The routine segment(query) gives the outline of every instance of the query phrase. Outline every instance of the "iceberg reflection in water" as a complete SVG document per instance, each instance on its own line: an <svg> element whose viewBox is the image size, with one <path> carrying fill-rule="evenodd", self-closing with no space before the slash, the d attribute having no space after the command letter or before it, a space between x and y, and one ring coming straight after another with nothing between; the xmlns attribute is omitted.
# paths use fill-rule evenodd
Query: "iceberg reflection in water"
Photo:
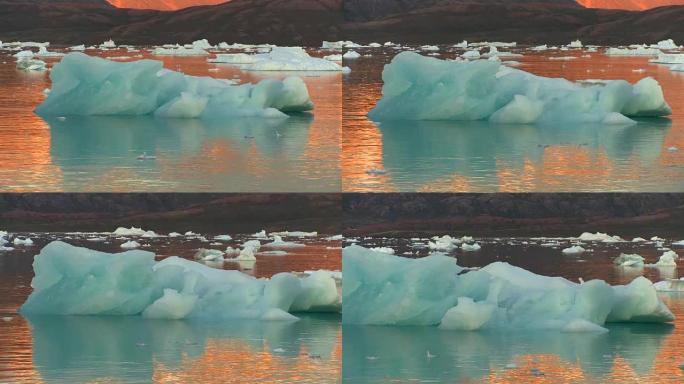
<svg viewBox="0 0 684 384"><path fill-rule="evenodd" d="M449 382L477 382L483 380L526 382L542 375L550 382L621 382L613 375L619 360L630 369L626 382L634 382L635 377L660 377L665 382L670 382L666 374L661 376L654 370L656 358L661 351L661 345L674 327L667 324L614 324L607 326L611 331L604 333L511 332L484 331L480 332L446 332L435 327L398 327L343 325L343 381L351 383L376 383L397 380L404 382L412 381ZM672 361L673 368L678 371L677 362Z"/></svg>
<svg viewBox="0 0 684 384"><path fill-rule="evenodd" d="M667 160L668 152L662 148L672 122L668 119L642 119L636 125L618 126L605 126L594 124L573 124L546 126L493 124L481 121L384 121L376 124L382 140L368 145L380 145L381 158L374 159L364 158L363 163L345 162L345 191L450 191L454 192L559 191L664 191L683 189L684 168L671 166ZM382 168L387 173L380 176L368 176L366 168Z"/></svg>
<svg viewBox="0 0 684 384"><path fill-rule="evenodd" d="M260 321L198 322L175 320L147 320L140 317L74 316L31 316L27 318L32 329L34 367L45 382L63 382L76 383L97 381L128 382L199 382L278 381L297 380L301 382L322 382L339 376L341 368L340 321L339 315L303 315L300 321L291 323Z"/></svg>
<svg viewBox="0 0 684 384"><path fill-rule="evenodd" d="M345 163L345 191L449 191L453 192L562 191L678 191L683 188L684 168L669 164L667 157L673 155L662 148L672 122L667 119L643 119L637 125L619 126L603 126L592 124L555 125L551 126L496 124L480 121L385 121L377 123L382 141L375 144L381 146L381 159L360 158L359 164L353 161ZM381 168L387 172L381 176L368 176L366 168Z"/></svg>
<svg viewBox="0 0 684 384"><path fill-rule="evenodd" d="M226 120L174 119L157 119L153 117L70 117L49 119L51 138L50 154L52 161L61 170L62 188L68 191L174 191L178 192L209 191L231 192L246 191L286 192L291 191L339 191L339 144L316 139L317 134L311 131L312 117L308 115L296 115L285 119L237 118ZM137 158L143 154L156 159L142 161Z"/></svg>

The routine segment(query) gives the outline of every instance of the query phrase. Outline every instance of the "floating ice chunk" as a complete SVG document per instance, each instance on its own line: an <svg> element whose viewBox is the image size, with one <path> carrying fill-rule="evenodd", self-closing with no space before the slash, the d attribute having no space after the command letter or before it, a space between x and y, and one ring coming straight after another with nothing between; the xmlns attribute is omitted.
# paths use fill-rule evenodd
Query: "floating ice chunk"
<svg viewBox="0 0 684 384"><path fill-rule="evenodd" d="M258 252L259 255L268 256L284 256L288 254L288 252L280 250L274 250L272 251L262 251Z"/></svg>
<svg viewBox="0 0 684 384"><path fill-rule="evenodd" d="M451 251L456 248L463 242L460 239L452 237L448 235L445 235L441 237L436 236L432 238L433 241L428 242L429 249L437 251Z"/></svg>
<svg viewBox="0 0 684 384"><path fill-rule="evenodd" d="M352 50L351 50L344 53L343 56L344 59L356 59L362 56L357 52Z"/></svg>
<svg viewBox="0 0 684 384"><path fill-rule="evenodd" d="M251 235L251 237L259 239L268 239L268 236L265 230L261 230L261 231L255 233Z"/></svg>
<svg viewBox="0 0 684 384"><path fill-rule="evenodd" d="M134 241L130 240L132 241L128 241L122 244L121 245L120 247L124 249L133 249L138 248L142 245L136 241Z"/></svg>
<svg viewBox="0 0 684 384"><path fill-rule="evenodd" d="M341 71L342 67L338 64L325 59L312 57L301 47L275 47L270 52L256 55L254 63L245 66L245 69L251 71Z"/></svg>
<svg viewBox="0 0 684 384"><path fill-rule="evenodd" d="M657 58L651 60L649 61L653 63L666 64L684 64L684 54L670 54L660 53Z"/></svg>
<svg viewBox="0 0 684 384"><path fill-rule="evenodd" d="M641 237L636 237L632 239L632 242L643 242L647 241L647 240Z"/></svg>
<svg viewBox="0 0 684 384"><path fill-rule="evenodd" d="M170 257L156 263L153 253L138 250L112 254L72 246L62 242L51 242L34 259L35 276L32 282L33 291L20 310L25 314L79 315L142 315L146 317L171 319L186 318L213 319L287 319L292 320L292 316L283 316L282 312L330 310L339 312L340 302L334 278L330 274L322 273L310 280L311 276L302 279L290 273L277 274L270 279L257 279L237 271L221 270L208 267L202 264L176 257Z"/></svg>
<svg viewBox="0 0 684 384"><path fill-rule="evenodd" d="M440 322L439 328L449 330L454 330L471 331L480 329L486 322L490 320L497 307L493 304L488 303L484 301L478 302L474 302L472 298L466 297L459 297L457 305L446 312Z"/></svg>
<svg viewBox="0 0 684 384"><path fill-rule="evenodd" d="M209 261L214 261L223 260L224 252L214 249L208 249L200 248L195 254L193 258L196 260Z"/></svg>
<svg viewBox="0 0 684 384"><path fill-rule="evenodd" d="M29 50L24 50L12 55L18 60L25 60L33 58L35 55L33 51Z"/></svg>
<svg viewBox="0 0 684 384"><path fill-rule="evenodd" d="M420 47L420 50L427 51L438 51L441 49L437 46L433 45L424 45Z"/></svg>
<svg viewBox="0 0 684 384"><path fill-rule="evenodd" d="M151 53L156 56L205 56L210 54L203 49L194 47L188 48L181 46L180 47L168 48L156 47Z"/></svg>
<svg viewBox="0 0 684 384"><path fill-rule="evenodd" d="M465 59L472 60L479 59L481 55L480 56L480 52L477 50L469 50L462 54L461 57Z"/></svg>
<svg viewBox="0 0 684 384"><path fill-rule="evenodd" d="M633 85L621 80L613 80L600 84L580 84L557 78L544 78L517 69L504 66L498 62L481 60L466 62L445 61L408 52L401 52L383 70L383 96L369 115L373 120L488 120L500 123L513 123L602 122L606 121L615 122L615 112L629 117L646 116L663 116L671 113L671 107L665 102L661 86L653 78L646 78Z"/></svg>
<svg viewBox="0 0 684 384"><path fill-rule="evenodd" d="M148 231L132 226L131 228L119 227L111 234L114 236L131 236L146 237L150 238L159 236L153 231Z"/></svg>
<svg viewBox="0 0 684 384"><path fill-rule="evenodd" d="M466 243L462 243L460 249L465 252L471 252L478 251L482 248L481 247L478 243L471 243L473 244Z"/></svg>
<svg viewBox="0 0 684 384"><path fill-rule="evenodd" d="M668 147L668 152L677 152L678 150L678 148L674 146Z"/></svg>
<svg viewBox="0 0 684 384"><path fill-rule="evenodd" d="M263 244L263 247L278 248L297 248L304 247L307 245L303 244L294 242L290 242L282 240L282 237L278 235L273 235L274 240L273 241L269 243Z"/></svg>
<svg viewBox="0 0 684 384"><path fill-rule="evenodd" d="M207 39L203 39L194 41L193 42L190 46L193 48L198 49L210 49L215 48L208 41Z"/></svg>
<svg viewBox="0 0 684 384"><path fill-rule="evenodd" d="M665 252L660 256L658 261L655 265L658 267L677 267L676 260L678 260L678 254L675 252L671 250Z"/></svg>
<svg viewBox="0 0 684 384"><path fill-rule="evenodd" d="M678 241L672 242L672 246L684 246L684 240L680 240Z"/></svg>
<svg viewBox="0 0 684 384"><path fill-rule="evenodd" d="M340 241L344 239L343 235L339 234L341 235L335 235L324 238L324 240L329 241Z"/></svg>
<svg viewBox="0 0 684 384"><path fill-rule="evenodd" d="M579 40L575 40L566 46L569 48L582 48L583 46L582 42Z"/></svg>
<svg viewBox="0 0 684 384"><path fill-rule="evenodd" d="M231 236L226 234L227 235L218 235L213 237L214 240L221 241L228 241L232 240L232 238Z"/></svg>
<svg viewBox="0 0 684 384"><path fill-rule="evenodd" d="M679 72L684 72L684 64L678 64L670 67L671 72L672 71Z"/></svg>
<svg viewBox="0 0 684 384"><path fill-rule="evenodd" d="M344 284L343 289L343 324L423 325L453 324L460 329L471 327L507 329L539 329L569 331L603 331L602 326L607 322L669 322L675 317L660 300L653 285L645 277L639 277L626 286L611 286L599 279L577 284L562 278L540 276L506 263L496 262L475 271L463 272L454 259L441 255L434 255L419 259L410 259L378 253L358 246L343 249ZM449 317L445 314L456 306ZM463 310L457 310L463 304Z"/></svg>
<svg viewBox="0 0 684 384"><path fill-rule="evenodd" d="M680 278L679 280L675 279L670 279L661 281L653 284L654 288L658 291L671 292L684 292L684 278Z"/></svg>
<svg viewBox="0 0 684 384"><path fill-rule="evenodd" d="M44 102L35 109L39 115L141 115L154 114L161 117L189 117L216 118L236 116L250 117L287 117L283 112L307 111L313 107L305 84L300 78L288 77L282 81L269 79L253 84L234 85L230 82L214 78L188 76L182 73L163 69L163 62L148 60L128 62L115 62L79 53L69 53L51 71L52 91Z"/></svg>
<svg viewBox="0 0 684 384"><path fill-rule="evenodd" d="M253 55L242 53L235 53L231 54L217 54L215 58L208 59L207 61L210 63L215 63L238 64L249 64L253 63L257 60L255 55Z"/></svg>
<svg viewBox="0 0 684 384"><path fill-rule="evenodd" d="M547 45L545 43L544 45L536 46L531 48L532 51L544 51L549 49Z"/></svg>
<svg viewBox="0 0 684 384"><path fill-rule="evenodd" d="M33 59L23 59L17 61L16 68L20 70L29 71L47 71L47 63L41 60Z"/></svg>
<svg viewBox="0 0 684 384"><path fill-rule="evenodd" d="M623 267L643 267L644 263L644 258L637 254L629 254L621 253L618 257L613 260L613 264Z"/></svg>
<svg viewBox="0 0 684 384"><path fill-rule="evenodd" d="M31 238L25 237L27 238L23 238L16 237L13 241L13 245L18 246L30 246L34 245L34 243Z"/></svg>
<svg viewBox="0 0 684 384"><path fill-rule="evenodd" d="M659 49L663 49L668 50L677 49L681 48L671 39L666 39L668 40L663 40L654 45L651 46Z"/></svg>
<svg viewBox="0 0 684 384"><path fill-rule="evenodd" d="M456 44L453 45L454 48L467 49L468 47L468 42L465 40L460 43Z"/></svg>
<svg viewBox="0 0 684 384"><path fill-rule="evenodd" d="M581 254L585 252L584 248L578 245L575 245L570 247L562 249L561 253L568 255L574 255Z"/></svg>
<svg viewBox="0 0 684 384"><path fill-rule="evenodd" d="M581 241L595 241L607 243L611 243L624 242L625 240L618 236L611 236L606 233L596 232L597 233L583 232L577 239Z"/></svg>
<svg viewBox="0 0 684 384"><path fill-rule="evenodd" d="M99 48L100 47L102 49L109 49L116 48L117 46L115 42L111 39L110 39L100 44Z"/></svg>
<svg viewBox="0 0 684 384"><path fill-rule="evenodd" d="M56 52L48 51L46 47L42 46L43 47L40 47L38 52L34 55L37 57L61 57L65 56L65 54L60 52Z"/></svg>
<svg viewBox="0 0 684 384"><path fill-rule="evenodd" d="M395 252L395 250L389 247L374 247L369 249L373 251L385 254L393 255Z"/></svg>
<svg viewBox="0 0 684 384"><path fill-rule="evenodd" d="M627 49L611 47L606 50L605 54L609 56L657 56L662 53L660 49L654 48L649 48L639 47L632 49Z"/></svg>
<svg viewBox="0 0 684 384"><path fill-rule="evenodd" d="M338 62L343 60L343 58L342 54L334 54L332 55L323 56L325 60L334 61Z"/></svg>
<svg viewBox="0 0 684 384"><path fill-rule="evenodd" d="M81 52L86 50L86 49L85 45L81 44L81 45L72 46L68 48L70 51L74 51Z"/></svg>
<svg viewBox="0 0 684 384"><path fill-rule="evenodd" d="M314 231L310 232L302 231L283 231L279 232L274 232L270 233L271 237L273 235L278 235L282 237L294 237L301 238L310 237L314 237L318 236L318 232Z"/></svg>
<svg viewBox="0 0 684 384"><path fill-rule="evenodd" d="M183 236L180 233L176 232L170 232L168 235L168 237L173 238Z"/></svg>

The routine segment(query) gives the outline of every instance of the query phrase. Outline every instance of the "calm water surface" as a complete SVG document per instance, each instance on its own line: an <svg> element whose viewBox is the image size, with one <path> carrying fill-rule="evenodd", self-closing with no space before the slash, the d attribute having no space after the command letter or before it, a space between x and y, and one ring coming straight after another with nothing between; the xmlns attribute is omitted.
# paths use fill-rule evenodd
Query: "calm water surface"
<svg viewBox="0 0 684 384"><path fill-rule="evenodd" d="M472 332L442 331L435 327L396 327L344 325L343 330L343 381L350 383L379 383L390 382L413 383L478 383L682 383L684 379L684 333L684 293L662 293L661 297L678 318L673 324L610 324L608 334L572 334L557 332L525 332L505 333L493 331ZM588 243L584 247L594 250L578 256L564 256L560 250L570 245L570 240L560 240L561 246L554 248L540 246L548 241L522 238L508 239L477 239L483 248L478 252L452 252L461 266L482 266L494 261L505 261L540 274L565 277L571 280L600 278L614 284L624 284L643 274L653 281L684 276L684 266L671 270L652 268L630 269L614 267L611 260L622 252L638 253L646 258L647 263L654 263L662 252L652 243L620 243L616 244ZM421 257L428 254L427 249L411 245L415 243L427 244L427 239L421 240L368 238L359 240L358 244L366 246L385 246L393 248L396 254L412 257ZM684 248L675 248L683 256ZM427 358L427 351L436 357Z"/></svg>
<svg viewBox="0 0 684 384"><path fill-rule="evenodd" d="M340 178L341 74L322 72L246 72L236 66L206 63L207 57L182 57L152 56L146 51L134 52L119 49L110 51L88 50L86 54L104 57L115 57L117 61L130 61L144 58L162 60L166 68L194 75L238 80L242 83L259 81L265 78L303 77L315 106L312 114L297 115L285 120L239 118L217 122L209 122L196 119L156 119L152 117L74 117L44 120L32 112L44 99L43 90L50 87L49 72L26 72L16 70L12 52L0 50L0 165L0 191L98 191L102 192L155 191L271 192L310 191L333 192L340 190ZM157 156L156 160L138 161L137 157L144 152L150 156ZM60 59L45 59L52 66ZM314 55L330 54L310 52Z"/></svg>
<svg viewBox="0 0 684 384"><path fill-rule="evenodd" d="M119 252L124 239L109 238L106 242L92 242L85 239L96 235L82 234L37 233L28 235L37 243L32 247L19 248L10 252L0 252L0 370L0 383L85 383L100 382L123 383L198 383L287 382L332 383L340 381L342 352L341 317L333 314L301 315L300 321L292 323L251 321L231 321L215 322L180 320L149 320L136 316L40 316L25 318L16 312L30 292L33 256L49 241L61 239L72 244L109 252ZM276 273L317 269L341 270L340 241L326 241L322 237L290 240L305 243L306 247L287 250L288 256L257 255L257 263L252 266L226 262L209 264L214 268L236 269L260 277L268 277ZM198 239L176 238L136 239L146 246L141 248L157 253L159 259L173 255L191 258L199 247L223 249L227 246L235 246L250 237L245 235L235 235L234 240L219 246Z"/></svg>
<svg viewBox="0 0 684 384"><path fill-rule="evenodd" d="M660 82L673 112L669 119L641 119L638 125L627 127L584 125L561 126L495 125L482 122L385 121L381 124L372 121L366 116L381 96L383 66L390 61L398 51L386 48L358 49L362 58L344 61L353 71L344 77L342 155L342 189L351 192L375 191L513 192L536 191L563 192L590 191L684 191L684 73L670 71L667 66L648 63L649 57L607 57L601 51L592 54L584 50L533 52L522 49L504 49L521 53L525 56L510 58L523 63L518 68L541 76L566 78L570 80L623 79L633 83L650 75ZM463 51L442 46L439 58L455 58ZM575 56L573 60L555 60L551 57ZM368 173L373 169L385 170L384 174ZM679 151L668 151L669 147L677 147Z"/></svg>

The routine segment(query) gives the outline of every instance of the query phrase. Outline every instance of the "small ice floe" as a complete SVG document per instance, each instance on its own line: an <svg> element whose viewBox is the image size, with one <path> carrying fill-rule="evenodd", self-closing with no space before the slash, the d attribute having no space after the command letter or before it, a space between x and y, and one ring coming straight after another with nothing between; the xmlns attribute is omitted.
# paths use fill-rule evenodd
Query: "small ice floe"
<svg viewBox="0 0 684 384"><path fill-rule="evenodd" d="M668 250L661 255L658 262L654 265L657 267L675 267L677 266L676 261L679 258L677 253L671 250Z"/></svg>
<svg viewBox="0 0 684 384"><path fill-rule="evenodd" d="M387 247L372 247L371 250L377 252L393 255L395 252L395 250L391 248Z"/></svg>
<svg viewBox="0 0 684 384"><path fill-rule="evenodd" d="M142 245L136 241L132 240L122 243L120 247L124 249L133 249L138 248Z"/></svg>
<svg viewBox="0 0 684 384"><path fill-rule="evenodd" d="M156 159L156 156L151 156L146 154L146 152L143 152L143 153L138 156L137 155L137 160L142 161L148 160L152 160Z"/></svg>
<svg viewBox="0 0 684 384"><path fill-rule="evenodd" d="M148 230L144 230L144 229L132 226L131 228L119 227L112 233L113 236L128 237L126 236L139 237L151 238L160 237L154 231Z"/></svg>
<svg viewBox="0 0 684 384"><path fill-rule="evenodd" d="M609 56L657 56L662 53L660 49L654 48L650 48L638 47L633 49L627 48L619 48L611 47L606 50L605 54Z"/></svg>
<svg viewBox="0 0 684 384"><path fill-rule="evenodd" d="M214 240L221 241L228 241L232 240L232 237L230 235L224 234L226 235L218 235L213 237Z"/></svg>
<svg viewBox="0 0 684 384"><path fill-rule="evenodd" d="M369 360L374 361L372 360L376 360L379 358L376 356L366 356L366 359Z"/></svg>
<svg viewBox="0 0 684 384"><path fill-rule="evenodd" d="M304 247L307 245L303 244L294 242L284 241L281 236L277 235L273 235L273 241L269 243L263 244L263 247L278 248L297 248Z"/></svg>
<svg viewBox="0 0 684 384"><path fill-rule="evenodd" d="M343 235L339 234L340 235L335 235L323 238L325 239L323 240L330 241L339 241L343 240Z"/></svg>
<svg viewBox="0 0 684 384"><path fill-rule="evenodd" d="M107 240L107 238L106 237L96 236L94 237L90 237L86 238L87 241L96 242L103 242Z"/></svg>
<svg viewBox="0 0 684 384"><path fill-rule="evenodd" d="M341 54L331 54L333 55L329 55L322 57L326 60L338 62L343 60L343 55Z"/></svg>
<svg viewBox="0 0 684 384"><path fill-rule="evenodd" d="M432 354L428 349L426 352L426 357L427 359L431 359L437 357L437 355Z"/></svg>
<svg viewBox="0 0 684 384"><path fill-rule="evenodd" d="M573 41L569 44L566 46L569 48L583 48L583 46L582 42L578 39Z"/></svg>
<svg viewBox="0 0 684 384"><path fill-rule="evenodd" d="M261 239L269 239L269 238L265 230L261 230L261 231L255 233L251 235L252 238Z"/></svg>
<svg viewBox="0 0 684 384"><path fill-rule="evenodd" d="M470 60L474 60L479 59L481 55L479 51L480 50L471 50L464 52L460 57L464 59Z"/></svg>
<svg viewBox="0 0 684 384"><path fill-rule="evenodd" d="M684 240L680 240L678 241L672 242L671 246L684 246Z"/></svg>
<svg viewBox="0 0 684 384"><path fill-rule="evenodd" d="M618 236L612 236L605 233L597 232L595 233L583 232L577 239L581 241L598 241L606 243L610 243L625 242L622 238Z"/></svg>
<svg viewBox="0 0 684 384"><path fill-rule="evenodd" d="M272 352L277 353L283 353L286 351L282 348L276 348L272 350L274 351Z"/></svg>
<svg viewBox="0 0 684 384"><path fill-rule="evenodd" d="M505 369L516 369L519 367L514 363L510 363L505 365Z"/></svg>
<svg viewBox="0 0 684 384"><path fill-rule="evenodd" d="M81 44L81 45L72 46L68 48L71 51L82 52L86 50L86 49L85 45Z"/></svg>
<svg viewBox="0 0 684 384"><path fill-rule="evenodd" d="M173 238L183 236L180 233L176 232L170 232L168 235L168 237Z"/></svg>
<svg viewBox="0 0 684 384"><path fill-rule="evenodd" d="M473 244L467 243L462 243L460 249L465 252L471 252L478 251L482 248L481 247L478 243L471 243Z"/></svg>
<svg viewBox="0 0 684 384"><path fill-rule="evenodd" d="M44 61L35 59L23 59L18 61L16 67L18 70L29 71L43 71L47 70L47 65Z"/></svg>
<svg viewBox="0 0 684 384"><path fill-rule="evenodd" d="M366 173L370 175L383 175L387 173L387 171L383 169L372 168L366 171Z"/></svg>
<svg viewBox="0 0 684 384"><path fill-rule="evenodd" d="M676 152L678 151L678 147L674 146L671 146L667 148L668 152Z"/></svg>
<svg viewBox="0 0 684 384"><path fill-rule="evenodd" d="M5 316L7 317L2 317L2 320L5 322L9 322L13 320L13 317Z"/></svg>
<svg viewBox="0 0 684 384"><path fill-rule="evenodd" d="M272 232L268 235L274 236L272 235L277 235L283 237L294 237L301 238L310 237L314 237L318 236L318 232L314 231L310 232L302 231L283 231L279 232Z"/></svg>
<svg viewBox="0 0 684 384"><path fill-rule="evenodd" d="M665 240L666 239L656 236L654 236L649 239L652 241L657 242L661 242Z"/></svg>
<svg viewBox="0 0 684 384"><path fill-rule="evenodd" d="M443 237L434 236L431 241L428 242L428 247L430 250L441 251L451 251L456 248L462 243L461 239L452 237L448 235L441 236Z"/></svg>
<svg viewBox="0 0 684 384"><path fill-rule="evenodd" d="M361 57L361 56L358 52L352 50L345 52L342 57L344 58L342 59L357 59Z"/></svg>
<svg viewBox="0 0 684 384"><path fill-rule="evenodd" d="M621 267L644 267L644 258L637 254L629 254L621 253L618 257L613 260L614 264Z"/></svg>
<svg viewBox="0 0 684 384"><path fill-rule="evenodd" d="M264 256L283 256L288 255L288 252L280 250L274 250L270 251L261 251L257 254Z"/></svg>
<svg viewBox="0 0 684 384"><path fill-rule="evenodd" d="M18 246L32 246L34 243L31 238L22 238L16 237L13 241L13 245Z"/></svg>
<svg viewBox="0 0 684 384"><path fill-rule="evenodd" d="M658 291L665 292L684 292L684 277L679 279L669 279L657 282L653 284L654 288Z"/></svg>
<svg viewBox="0 0 684 384"><path fill-rule="evenodd" d="M561 253L568 255L575 255L584 253L586 250L582 247L579 245L575 245L570 247L562 249Z"/></svg>
<svg viewBox="0 0 684 384"><path fill-rule="evenodd" d="M636 237L632 239L632 242L643 242L647 241L647 240L641 237Z"/></svg>
<svg viewBox="0 0 684 384"><path fill-rule="evenodd" d="M201 248L194 254L193 258L196 260L207 261L219 261L223 260L224 252L219 250L213 249L209 249Z"/></svg>
<svg viewBox="0 0 684 384"><path fill-rule="evenodd" d="M65 54L60 52L56 52L48 51L46 47L45 46L41 46L38 52L34 55L37 57L61 57L65 56Z"/></svg>

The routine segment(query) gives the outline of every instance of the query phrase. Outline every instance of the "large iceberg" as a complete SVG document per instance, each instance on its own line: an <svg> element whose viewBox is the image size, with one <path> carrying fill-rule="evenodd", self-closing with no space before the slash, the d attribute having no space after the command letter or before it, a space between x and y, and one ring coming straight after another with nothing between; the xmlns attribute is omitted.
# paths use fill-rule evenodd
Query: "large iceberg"
<svg viewBox="0 0 684 384"><path fill-rule="evenodd" d="M368 115L375 120L486 120L497 123L526 124L537 123L587 123L628 124L634 122L627 117L653 117L670 115L671 109L664 98L662 89L655 79L645 78L633 85L623 80L615 80L592 84L576 83L560 78L545 78L517 69L507 67L496 61L481 60L471 61L450 61L427 57L411 52L401 52L384 69L382 76L384 82L382 98Z"/></svg>
<svg viewBox="0 0 684 384"><path fill-rule="evenodd" d="M439 254L417 259L403 258L380 253L358 246L351 246L343 250L343 324L407 325L437 325L445 329L467 330L484 329L542 329L572 332L587 331L604 331L603 325L608 322L668 322L674 320L674 315L659 298L651 282L643 277L638 277L629 284L612 286L601 280L593 280L578 284L559 277L541 276L503 262L495 262L477 270L468 271L457 265L455 259Z"/></svg>
<svg viewBox="0 0 684 384"><path fill-rule="evenodd" d="M32 284L33 291L21 308L23 314L78 315L139 315L150 318L165 318L296 320L290 312L321 312L340 311L340 299L334 274L327 271L317 271L303 278L291 273L279 273L268 279L258 279L238 271L214 269L195 262L176 257L170 257L156 263L154 253L137 250L111 254L73 246L59 241L54 241L44 247L34 260L33 264L35 275Z"/></svg>
<svg viewBox="0 0 684 384"><path fill-rule="evenodd" d="M283 80L266 79L256 84L233 85L231 81L206 77L196 77L165 69L161 61L145 60L130 62L116 62L79 53L69 53L51 70L52 89L46 100L35 109L39 115L144 115L153 114L160 117L177 118L265 117L286 117L285 112L309 111L313 108L306 85L300 77L289 77Z"/></svg>

